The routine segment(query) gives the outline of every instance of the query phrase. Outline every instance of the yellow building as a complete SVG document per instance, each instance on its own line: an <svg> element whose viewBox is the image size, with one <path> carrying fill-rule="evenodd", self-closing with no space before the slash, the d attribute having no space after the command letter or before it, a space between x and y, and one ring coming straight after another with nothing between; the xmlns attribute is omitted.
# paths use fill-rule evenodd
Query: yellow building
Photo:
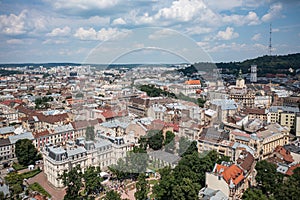
<svg viewBox="0 0 300 200"><path fill-rule="evenodd" d="M270 155L278 145L282 146L288 144L289 140L289 128L280 125L276 123L275 124L271 124L265 127L263 130L259 130L257 133L249 134L243 131L236 129L237 130L232 130L229 135L229 140L232 142L238 142L246 145L255 149L256 153L255 157L257 157L260 159L265 159L269 157Z"/></svg>
<svg viewBox="0 0 300 200"><path fill-rule="evenodd" d="M294 129L295 127L295 119L296 113L299 113L299 108L295 107L279 106L271 106L267 117L267 122L270 123L278 123L282 126L285 126L289 128L290 129Z"/></svg>

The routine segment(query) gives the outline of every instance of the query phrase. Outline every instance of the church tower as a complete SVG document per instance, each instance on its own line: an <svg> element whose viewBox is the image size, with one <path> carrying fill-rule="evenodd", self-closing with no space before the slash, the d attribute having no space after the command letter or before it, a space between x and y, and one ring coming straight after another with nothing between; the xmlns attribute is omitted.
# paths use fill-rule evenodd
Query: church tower
<svg viewBox="0 0 300 200"><path fill-rule="evenodd" d="M240 68L239 73L237 77L236 83L236 87L238 88L244 88L245 86L245 81L243 77L242 71Z"/></svg>

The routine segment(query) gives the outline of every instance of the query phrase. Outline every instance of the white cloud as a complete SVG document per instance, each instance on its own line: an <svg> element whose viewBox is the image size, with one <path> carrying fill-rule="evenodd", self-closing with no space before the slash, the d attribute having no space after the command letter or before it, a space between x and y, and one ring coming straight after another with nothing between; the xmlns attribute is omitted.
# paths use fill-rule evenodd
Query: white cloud
<svg viewBox="0 0 300 200"><path fill-rule="evenodd" d="M115 6L118 2L118 0L67 0L69 1L61 0L48 0L49 3L56 9L73 9L86 10L99 9L103 9Z"/></svg>
<svg viewBox="0 0 300 200"><path fill-rule="evenodd" d="M210 8L218 10L229 10L233 8L241 6L243 2L242 0L228 0L216 1L208 0L204 0L204 1Z"/></svg>
<svg viewBox="0 0 300 200"><path fill-rule="evenodd" d="M57 28L53 29L50 33L47 34L47 36L55 37L56 36L66 36L70 34L71 30L71 28L67 26L63 27L65 28Z"/></svg>
<svg viewBox="0 0 300 200"><path fill-rule="evenodd" d="M173 30L167 29L164 29L156 31L148 36L149 39L154 40L160 40L158 39L169 37L173 35L178 34L178 33Z"/></svg>
<svg viewBox="0 0 300 200"><path fill-rule="evenodd" d="M212 28L199 26L193 26L195 27L190 27L186 28L186 33L190 35L192 35L203 34L212 32Z"/></svg>
<svg viewBox="0 0 300 200"><path fill-rule="evenodd" d="M254 35L253 36L251 39L251 40L256 41L260 40L261 36L261 35L262 34L258 33Z"/></svg>
<svg viewBox="0 0 300 200"><path fill-rule="evenodd" d="M130 31L128 30L119 30L116 28L106 28L108 29L102 28L101 30L97 31L93 28L87 29L80 27L76 32L74 35L75 37L80 39L81 40L99 40L101 41L112 40L124 37L130 33Z"/></svg>
<svg viewBox="0 0 300 200"><path fill-rule="evenodd" d="M8 15L0 15L0 29L4 34L11 35L17 35L26 33L25 26L25 19L27 14L27 10L23 10L19 15L11 14L7 16Z"/></svg>
<svg viewBox="0 0 300 200"><path fill-rule="evenodd" d="M179 0L177 1L173 1L171 7L165 8L160 9L155 17L158 18L172 19L176 19L180 21L187 21L192 20L198 13L199 15L199 11L207 9L207 8L203 1L201 0Z"/></svg>
<svg viewBox="0 0 300 200"><path fill-rule="evenodd" d="M247 50L249 47L244 43L241 44L233 42L234 43L226 44L217 44L207 49L205 49L209 52L217 52L232 51L236 51Z"/></svg>
<svg viewBox="0 0 300 200"><path fill-rule="evenodd" d="M217 35L217 39L222 40L229 40L239 37L239 34L235 32L234 33L234 28L231 27L227 27L225 31L219 31Z"/></svg>
<svg viewBox="0 0 300 200"><path fill-rule="evenodd" d="M256 25L260 23L260 22L259 18L255 12L251 11L246 15L235 15L237 14L231 15L223 16L222 21L226 23L231 23L240 26L247 24L248 25Z"/></svg>
<svg viewBox="0 0 300 200"><path fill-rule="evenodd" d="M64 44L68 42L65 40L58 40L48 39L44 41L43 40L42 44Z"/></svg>
<svg viewBox="0 0 300 200"><path fill-rule="evenodd" d="M75 37L80 39L81 40L97 40L97 31L96 33L95 29L91 28L87 30L81 27L78 29L77 29L76 33L74 35Z"/></svg>
<svg viewBox="0 0 300 200"><path fill-rule="evenodd" d="M262 21L267 22L279 17L281 17L281 14L280 13L283 7L281 3L276 3L271 5L269 10L267 14L266 14L262 17Z"/></svg>
<svg viewBox="0 0 300 200"><path fill-rule="evenodd" d="M122 25L126 24L125 20L122 18L116 18L118 19L114 19L112 23L112 25Z"/></svg>
<svg viewBox="0 0 300 200"><path fill-rule="evenodd" d="M11 44L24 44L24 41L20 39L9 39L11 40L7 40L6 43Z"/></svg>

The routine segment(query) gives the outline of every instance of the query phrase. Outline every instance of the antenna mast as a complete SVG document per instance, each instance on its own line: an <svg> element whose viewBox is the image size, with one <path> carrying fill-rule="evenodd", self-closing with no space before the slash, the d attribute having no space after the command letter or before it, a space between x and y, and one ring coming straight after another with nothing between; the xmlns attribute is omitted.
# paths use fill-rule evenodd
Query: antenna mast
<svg viewBox="0 0 300 200"><path fill-rule="evenodd" d="M269 34L270 32L269 45L269 54L271 57L272 53L272 25L270 22L270 30Z"/></svg>

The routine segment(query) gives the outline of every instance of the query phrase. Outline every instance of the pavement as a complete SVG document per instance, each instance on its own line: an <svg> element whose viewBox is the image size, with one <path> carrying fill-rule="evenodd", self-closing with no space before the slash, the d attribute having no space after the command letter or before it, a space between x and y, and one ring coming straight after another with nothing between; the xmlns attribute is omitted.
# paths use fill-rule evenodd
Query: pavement
<svg viewBox="0 0 300 200"><path fill-rule="evenodd" d="M62 200L64 197L66 193L64 188L56 188L50 184L47 180L46 176L44 172L42 172L37 175L29 179L28 178L28 183L31 184L33 184L35 182L39 183L51 196L51 199L54 200Z"/></svg>

